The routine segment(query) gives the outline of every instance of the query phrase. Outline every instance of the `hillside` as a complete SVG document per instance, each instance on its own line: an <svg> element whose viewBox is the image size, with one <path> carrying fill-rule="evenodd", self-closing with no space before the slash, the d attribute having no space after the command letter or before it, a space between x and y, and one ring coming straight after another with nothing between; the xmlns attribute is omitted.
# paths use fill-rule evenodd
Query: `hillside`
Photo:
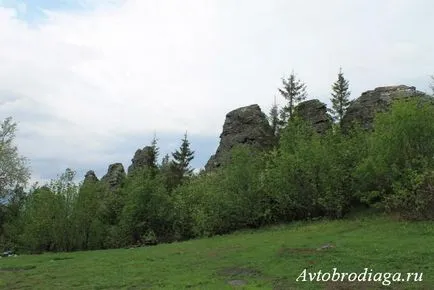
<svg viewBox="0 0 434 290"><path fill-rule="evenodd" d="M221 289L343 289L429 289L434 283L434 254L431 246L434 242L434 226L432 222L402 222L378 215L352 217L346 220L305 222L282 226L276 226L255 231L243 231L228 235L176 243L138 248L22 256L0 259L0 285L8 289ZM352 283L348 282L295 282L296 278L306 269L310 272L332 272L334 267L339 272L350 272L363 273L364 268L372 269L371 273L382 272L401 272L404 277L407 272L423 272L423 282L403 283L391 282L391 286L381 286L381 282ZM332 246L318 249L327 244Z"/></svg>

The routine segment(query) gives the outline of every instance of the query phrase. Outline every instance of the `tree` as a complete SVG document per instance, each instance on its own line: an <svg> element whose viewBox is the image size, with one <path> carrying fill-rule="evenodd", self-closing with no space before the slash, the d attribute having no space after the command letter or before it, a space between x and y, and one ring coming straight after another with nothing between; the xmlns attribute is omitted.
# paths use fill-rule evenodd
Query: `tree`
<svg viewBox="0 0 434 290"><path fill-rule="evenodd" d="M434 97L434 75L432 75L431 78L431 82L430 87L432 91Z"/></svg>
<svg viewBox="0 0 434 290"><path fill-rule="evenodd" d="M121 245L156 243L158 241L167 241L171 235L170 231L171 223L171 214L172 210L169 196L162 180L160 180L159 176L155 177L150 174L131 176L127 181L125 188L127 193L125 206L123 207L119 223L120 231L121 234L120 239Z"/></svg>
<svg viewBox="0 0 434 290"><path fill-rule="evenodd" d="M159 149L157 145L157 141L158 141L155 135L154 136L154 137L149 148L150 148L148 153L149 155L148 163L149 161L148 167L153 168L158 168L157 161L159 154Z"/></svg>
<svg viewBox="0 0 434 290"><path fill-rule="evenodd" d="M161 169L165 169L169 167L170 163L170 159L169 154L167 154L163 157L161 165Z"/></svg>
<svg viewBox="0 0 434 290"><path fill-rule="evenodd" d="M277 133L279 126L279 116L278 107L276 102L276 98L275 98L269 114L268 119L274 135L277 135Z"/></svg>
<svg viewBox="0 0 434 290"><path fill-rule="evenodd" d="M0 126L0 198L8 197L13 189L17 186L25 185L30 177L30 172L26 158L19 155L17 147L13 143L14 141L17 124L13 122L11 116L2 122Z"/></svg>
<svg viewBox="0 0 434 290"><path fill-rule="evenodd" d="M95 180L85 180L79 190L74 206L72 221L74 225L74 239L75 247L80 250L95 249L101 248L104 243L104 235L105 227L101 220L101 205L104 198L104 192L103 187L99 181Z"/></svg>
<svg viewBox="0 0 434 290"><path fill-rule="evenodd" d="M192 174L193 170L190 166L190 162L193 160L194 156L194 151L191 151L190 147L190 143L187 138L187 133L185 133L183 140L182 138L182 143L179 149L172 153L173 159L174 157L173 164L174 169L178 174L179 178L181 179Z"/></svg>
<svg viewBox="0 0 434 290"><path fill-rule="evenodd" d="M349 87L349 81L345 79L341 67L338 74L338 78L332 86L332 96L331 100L332 104L332 108L331 112L334 114L334 119L341 123L343 117L350 103L349 98L350 94Z"/></svg>
<svg viewBox="0 0 434 290"><path fill-rule="evenodd" d="M295 74L293 71L290 76L286 79L282 78L283 88L279 88L280 93L288 102L288 104L282 108L280 113L281 117L281 125L285 125L288 119L293 119L293 114L295 106L300 102L306 99L307 95L306 89L306 85L301 80L297 79Z"/></svg>

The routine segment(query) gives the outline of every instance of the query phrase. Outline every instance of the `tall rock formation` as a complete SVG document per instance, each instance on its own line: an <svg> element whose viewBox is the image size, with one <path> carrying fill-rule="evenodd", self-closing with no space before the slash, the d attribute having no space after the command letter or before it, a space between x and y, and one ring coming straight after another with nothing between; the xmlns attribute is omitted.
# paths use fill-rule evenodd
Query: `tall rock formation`
<svg viewBox="0 0 434 290"><path fill-rule="evenodd" d="M123 183L126 177L126 174L123 165L120 163L116 163L109 165L109 167L107 173L102 177L101 182L107 184L110 190L114 190L120 187Z"/></svg>
<svg viewBox="0 0 434 290"><path fill-rule="evenodd" d="M327 112L327 105L316 99L311 99L313 100L309 100L299 103L295 109L295 114L299 116L304 120L313 126L313 127L318 133L322 134L332 127L333 122L331 116Z"/></svg>
<svg viewBox="0 0 434 290"><path fill-rule="evenodd" d="M273 131L268 122L267 117L260 109L259 105L256 104L239 108L232 111L227 114L220 137L220 142L216 152L208 161L205 167L206 171L211 170L221 166L226 154L237 144L247 144L260 149L267 149L275 145L276 141Z"/></svg>
<svg viewBox="0 0 434 290"><path fill-rule="evenodd" d="M90 183L94 183L98 182L98 179L94 171L93 170L89 170L85 175L83 183L86 184Z"/></svg>
<svg viewBox="0 0 434 290"><path fill-rule="evenodd" d="M148 166L152 166L153 160L153 150L152 146L145 146L143 149L139 149L136 151L132 160L131 159L132 163L128 168L128 174L131 174L134 170Z"/></svg>
<svg viewBox="0 0 434 290"><path fill-rule="evenodd" d="M365 129L372 129L374 119L376 112L383 112L390 108L393 101L397 100L406 99L411 100L409 99L419 98L428 99L431 97L420 91L416 90L414 86L399 85L397 86L392 86L378 87L373 90L365 91L360 97L353 101L352 101L345 114L342 121L342 127L345 131L350 128L353 122L360 123Z"/></svg>

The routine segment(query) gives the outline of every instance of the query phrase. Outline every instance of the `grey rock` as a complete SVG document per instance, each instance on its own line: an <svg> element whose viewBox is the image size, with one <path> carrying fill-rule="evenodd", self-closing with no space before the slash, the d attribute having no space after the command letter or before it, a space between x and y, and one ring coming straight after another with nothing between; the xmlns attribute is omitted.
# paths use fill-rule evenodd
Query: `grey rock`
<svg viewBox="0 0 434 290"><path fill-rule="evenodd" d="M245 145L250 145L259 149L268 149L272 147L276 144L276 139L268 122L267 117L260 109L259 105L256 104L239 108L232 111L227 114L220 137L220 142L215 154L211 156L205 167L207 171L220 167L224 162L226 154L236 145L242 144Z"/></svg>
<svg viewBox="0 0 434 290"><path fill-rule="evenodd" d="M109 167L107 173L102 177L101 182L105 183L109 188L110 190L114 190L120 187L123 183L126 177L126 174L123 165L120 163L116 163L109 165Z"/></svg>
<svg viewBox="0 0 434 290"><path fill-rule="evenodd" d="M316 131L321 134L325 133L328 130L332 128L332 124L333 122L331 116L327 113L327 109L326 105L317 99L313 99L302 102L295 107L295 114L297 115L310 124L311 124Z"/></svg>
<svg viewBox="0 0 434 290"><path fill-rule="evenodd" d="M90 183L94 183L98 182L98 179L94 171L93 170L89 170L85 175L83 183L86 184Z"/></svg>
<svg viewBox="0 0 434 290"><path fill-rule="evenodd" d="M152 156L152 152L153 150L151 146L146 146L142 149L139 149L136 151L132 160L131 159L132 163L128 168L128 174L132 173L135 169L143 168L152 164L153 157Z"/></svg>
<svg viewBox="0 0 434 290"><path fill-rule="evenodd" d="M318 251L331 249L336 247L334 246L336 245L334 245L330 243L327 243L321 246L322 247L317 248Z"/></svg>
<svg viewBox="0 0 434 290"><path fill-rule="evenodd" d="M354 122L361 124L363 128L370 130L373 126L374 119L377 112L382 112L387 111L395 100L410 100L415 98L424 99L432 98L420 91L418 91L414 86L398 85L396 86L390 86L378 87L373 90L367 91L361 94L361 96L352 102L348 108L346 113L343 118L341 126L344 130L348 130Z"/></svg>

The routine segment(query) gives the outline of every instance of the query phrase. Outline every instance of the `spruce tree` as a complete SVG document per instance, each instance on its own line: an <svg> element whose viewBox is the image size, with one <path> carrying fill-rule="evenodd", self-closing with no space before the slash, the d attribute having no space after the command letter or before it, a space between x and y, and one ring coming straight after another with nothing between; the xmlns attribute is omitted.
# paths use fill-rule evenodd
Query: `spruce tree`
<svg viewBox="0 0 434 290"><path fill-rule="evenodd" d="M290 76L286 79L282 78L283 88L279 88L280 94L288 101L287 105L282 108L280 114L280 125L283 126L287 123L288 120L293 119L293 114L295 106L300 102L306 99L307 95L306 89L306 85L301 80L297 79L295 74L293 71Z"/></svg>
<svg viewBox="0 0 434 290"><path fill-rule="evenodd" d="M162 170L163 169L165 169L169 167L170 163L170 159L169 154L167 154L163 157L161 165Z"/></svg>
<svg viewBox="0 0 434 290"><path fill-rule="evenodd" d="M194 157L194 153L195 152L190 149L190 142L189 142L187 137L187 133L185 133L184 137L181 144L180 148L173 153L172 152L174 170L175 169L178 173L180 178L186 177L191 175L193 171L194 170L190 167L190 163L193 159Z"/></svg>
<svg viewBox="0 0 434 290"><path fill-rule="evenodd" d="M341 67L338 74L338 78L332 86L332 96L331 100L332 104L332 108L331 111L335 120L341 123L343 117L350 103L349 98L350 94L349 87L349 81L345 79Z"/></svg>
<svg viewBox="0 0 434 290"><path fill-rule="evenodd" d="M270 110L268 118L271 127L274 135L277 135L279 126L279 116L278 107L276 101L276 96L274 99L274 102Z"/></svg>
<svg viewBox="0 0 434 290"><path fill-rule="evenodd" d="M158 168L157 161L159 153L159 149L157 145L157 140L155 133L152 141L151 144L150 148L149 146L148 157L148 162L147 166L150 168L154 168L154 169Z"/></svg>

